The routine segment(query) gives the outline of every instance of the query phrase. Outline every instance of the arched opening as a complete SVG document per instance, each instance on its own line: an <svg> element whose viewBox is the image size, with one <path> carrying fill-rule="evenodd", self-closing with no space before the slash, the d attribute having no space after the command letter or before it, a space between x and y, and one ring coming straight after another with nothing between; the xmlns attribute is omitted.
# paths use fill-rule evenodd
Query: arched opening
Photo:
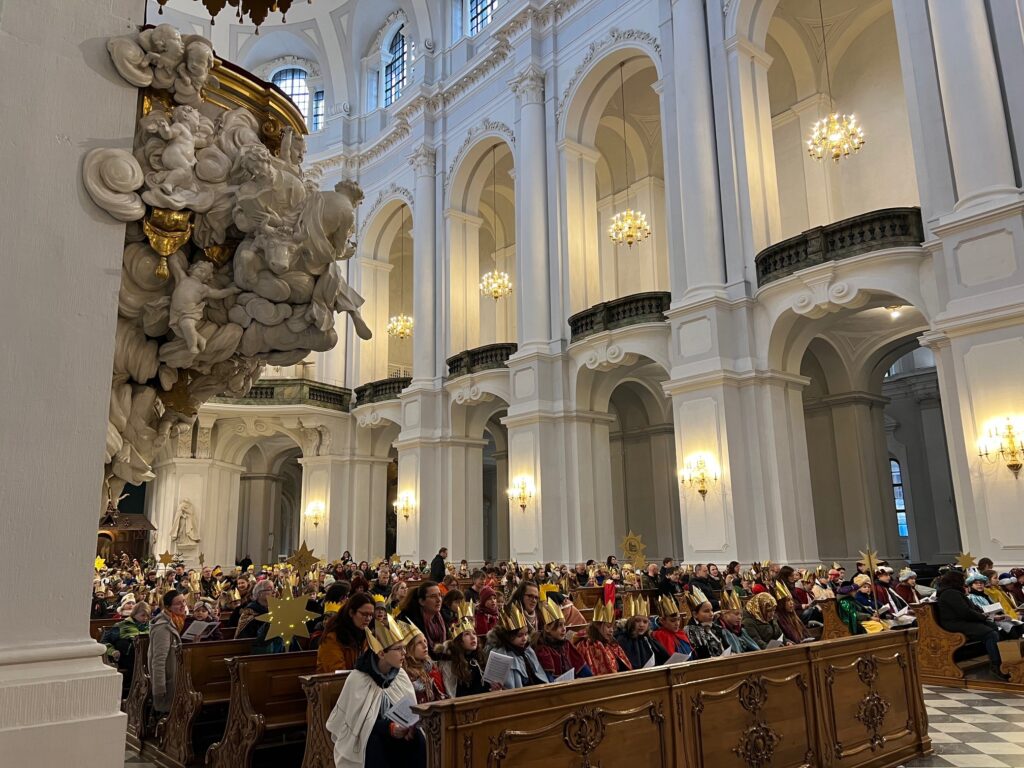
<svg viewBox="0 0 1024 768"><path fill-rule="evenodd" d="M506 411L495 413L488 421L484 433L485 444L482 450L482 491L481 512L483 519L483 560L496 561L510 558L509 519L509 505L506 495L508 484L508 430L501 421Z"/></svg>
<svg viewBox="0 0 1024 768"><path fill-rule="evenodd" d="M412 215L408 205L400 204L392 212L386 225L387 234L391 234L390 244L387 250L387 263L392 267L388 275L388 320L401 316L413 318L413 266ZM410 376L412 368L412 336L393 335L385 333L387 344L387 376Z"/></svg>
<svg viewBox="0 0 1024 768"><path fill-rule="evenodd" d="M653 88L660 77L653 61L644 53L623 49L604 58L583 78L573 93L564 118L565 136L560 146L565 176L565 232L570 274L568 303L571 315L597 303L640 292L669 290L668 245L666 235L662 125L659 96ZM607 233L614 215L629 208L643 213L652 231L649 238L631 246L614 244Z"/></svg>
<svg viewBox="0 0 1024 768"><path fill-rule="evenodd" d="M466 152L452 177L449 208L445 211L449 253L449 328L447 356L489 344L516 341L516 304L513 295L486 296L481 287L482 278L486 275L506 274L516 290L516 223L515 219L514 158L510 147L503 139L486 137Z"/></svg>
<svg viewBox="0 0 1024 768"><path fill-rule="evenodd" d="M279 558L288 556L298 546L301 521L302 469L299 460L302 450L286 435L278 434L260 438L247 449L240 463L245 467L240 479L239 494L239 508L236 551L239 559L248 557L255 563L266 564L277 562Z"/></svg>

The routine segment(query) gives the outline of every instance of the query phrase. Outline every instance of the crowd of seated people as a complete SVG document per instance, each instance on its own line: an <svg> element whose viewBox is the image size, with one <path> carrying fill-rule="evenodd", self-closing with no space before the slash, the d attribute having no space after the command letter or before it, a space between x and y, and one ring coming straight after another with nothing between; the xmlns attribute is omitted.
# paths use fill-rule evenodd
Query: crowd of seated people
<svg viewBox="0 0 1024 768"><path fill-rule="evenodd" d="M358 685L345 685L343 698L331 719L338 765L422 765L421 735L382 716L381 699L408 690L418 703L596 675L605 675L808 642L820 636L823 601L835 600L835 611L851 635L896 630L912 625L914 605L933 600L941 627L983 644L995 674L1002 678L998 642L1024 635L1024 568L998 574L984 561L976 568L943 567L932 588L917 584L917 574L906 568L896 574L886 563L860 564L849 578L841 564L802 570L766 561L743 568L739 563L682 565L669 559L640 568L619 564L613 556L600 563L554 564L486 563L479 568L447 563L444 549L430 562L355 562L347 556L299 575L288 565L187 570L180 564L145 570L137 561L99 570L94 585L93 617L112 621L102 638L108 661L124 670L134 637L149 634L154 709L165 712L174 691L173 650L193 621L220 623L200 641L220 639L219 625L235 628L235 637L253 639L253 653L279 653L302 648L317 651L316 672L358 672ZM287 594L307 601L309 637L286 646L279 637L267 641L268 622L256 620L267 612L269 599ZM575 597L582 588L596 588L599 597L587 622ZM493 656L502 662L499 675L487 673Z"/></svg>

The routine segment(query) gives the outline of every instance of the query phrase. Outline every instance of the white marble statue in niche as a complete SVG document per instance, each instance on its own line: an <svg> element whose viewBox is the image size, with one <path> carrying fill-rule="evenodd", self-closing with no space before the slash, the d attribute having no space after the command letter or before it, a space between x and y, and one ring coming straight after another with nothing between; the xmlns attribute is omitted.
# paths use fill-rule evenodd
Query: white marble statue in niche
<svg viewBox="0 0 1024 768"><path fill-rule="evenodd" d="M175 542L179 547L189 547L198 544L200 540L198 513L190 499L183 499L178 506L172 524L172 530L171 541Z"/></svg>

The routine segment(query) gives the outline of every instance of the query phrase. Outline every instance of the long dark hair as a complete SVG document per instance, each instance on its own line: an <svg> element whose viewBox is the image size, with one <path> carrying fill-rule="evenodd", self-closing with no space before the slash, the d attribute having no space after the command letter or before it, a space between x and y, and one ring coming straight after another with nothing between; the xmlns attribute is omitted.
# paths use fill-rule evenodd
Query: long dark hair
<svg viewBox="0 0 1024 768"><path fill-rule="evenodd" d="M539 598L539 585L534 580L524 580L519 583L509 599L510 604L511 602L519 603L522 608L523 597L527 588L531 585L538 590L538 600Z"/></svg>
<svg viewBox="0 0 1024 768"><path fill-rule="evenodd" d="M940 577L938 584L940 588L958 589L962 592L966 585L966 579L962 572L954 570L950 570Z"/></svg>
<svg viewBox="0 0 1024 768"><path fill-rule="evenodd" d="M463 685L468 686L472 683L472 675L471 662L475 662L482 673L483 669L481 650L480 646L470 652L462 647L462 634L453 639L447 642L442 647L441 659L449 661L453 673L457 681ZM454 695L453 691L448 695Z"/></svg>
<svg viewBox="0 0 1024 768"><path fill-rule="evenodd" d="M334 631L338 642L344 646L361 648L365 637L365 632L355 626L352 615L364 606L375 602L369 594L362 592L352 596L337 615L332 625L327 631Z"/></svg>
<svg viewBox="0 0 1024 768"><path fill-rule="evenodd" d="M400 605L400 614L410 619L419 627L422 623L422 607L419 602L423 597L429 588L438 586L436 582L429 580L420 581L415 587L407 589L407 595Z"/></svg>

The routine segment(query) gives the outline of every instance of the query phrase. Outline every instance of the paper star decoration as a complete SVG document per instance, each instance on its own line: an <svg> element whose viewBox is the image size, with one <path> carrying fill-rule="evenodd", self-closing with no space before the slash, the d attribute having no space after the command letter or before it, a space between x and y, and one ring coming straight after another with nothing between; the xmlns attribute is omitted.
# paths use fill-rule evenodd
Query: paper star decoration
<svg viewBox="0 0 1024 768"><path fill-rule="evenodd" d="M877 552L873 550L868 550L867 552L863 551L859 552L861 560L865 565L868 574L873 574L877 570L879 561L878 559Z"/></svg>
<svg viewBox="0 0 1024 768"><path fill-rule="evenodd" d="M628 534L621 543L624 559L629 561L633 564L634 568L641 569L646 566L646 558L644 554L646 546L642 541L642 537L629 530Z"/></svg>
<svg viewBox="0 0 1024 768"><path fill-rule="evenodd" d="M306 600L301 598L296 599L288 597L284 598L271 597L268 601L268 612L254 618L270 625L266 637L267 641L280 636L287 646L294 636L309 637L306 621L317 618L317 614L311 612L306 609Z"/></svg>
<svg viewBox="0 0 1024 768"><path fill-rule="evenodd" d="M97 556L94 562L94 569L97 571L103 570L106 568L106 564L105 560L101 557Z"/></svg>
<svg viewBox="0 0 1024 768"><path fill-rule="evenodd" d="M312 569L319 560L313 555L313 551L308 548L306 542L303 541L300 548L293 552L286 562L294 567L300 573L305 573Z"/></svg>
<svg viewBox="0 0 1024 768"><path fill-rule="evenodd" d="M174 557L169 551L165 551L165 552L159 555L158 559L161 564L165 566L172 564Z"/></svg>
<svg viewBox="0 0 1024 768"><path fill-rule="evenodd" d="M976 562L974 556L969 552L961 553L956 557L956 562L965 571L975 566Z"/></svg>

